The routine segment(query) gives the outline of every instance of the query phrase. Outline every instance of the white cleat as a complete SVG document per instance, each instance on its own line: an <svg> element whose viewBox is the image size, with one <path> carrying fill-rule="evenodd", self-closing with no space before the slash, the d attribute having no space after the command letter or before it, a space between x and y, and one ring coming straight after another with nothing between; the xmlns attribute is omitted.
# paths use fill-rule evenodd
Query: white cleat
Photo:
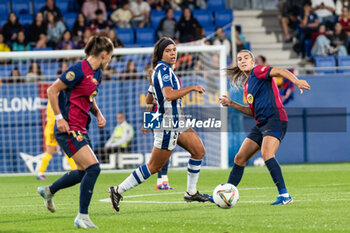
<svg viewBox="0 0 350 233"><path fill-rule="evenodd" d="M80 214L80 212L76 218L75 218L74 222L74 226L78 228L85 228L83 229L92 228L99 228L90 220L92 219L90 219L88 214Z"/></svg>
<svg viewBox="0 0 350 233"><path fill-rule="evenodd" d="M39 186L37 190L39 194L40 195L42 196L44 200L44 204L50 212L54 213L56 209L53 201L53 193L52 195L48 186Z"/></svg>

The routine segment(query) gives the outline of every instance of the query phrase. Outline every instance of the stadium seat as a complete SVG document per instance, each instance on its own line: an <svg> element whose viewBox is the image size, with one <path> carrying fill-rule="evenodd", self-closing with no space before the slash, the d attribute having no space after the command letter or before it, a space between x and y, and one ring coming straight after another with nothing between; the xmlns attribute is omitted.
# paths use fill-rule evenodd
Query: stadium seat
<svg viewBox="0 0 350 233"><path fill-rule="evenodd" d="M225 0L208 0L207 3L207 9L214 10L219 10L226 9L226 5Z"/></svg>
<svg viewBox="0 0 350 233"><path fill-rule="evenodd" d="M76 19L77 17L77 13L65 13L64 16L64 21L69 30L72 30L73 27Z"/></svg>
<svg viewBox="0 0 350 233"><path fill-rule="evenodd" d="M315 66L319 68L322 67L336 67L336 63L335 58L334 56L325 57L315 56L314 58L315 62ZM317 73L320 74L331 74L335 73L335 69L330 69L328 70L317 70Z"/></svg>
<svg viewBox="0 0 350 233"><path fill-rule="evenodd" d="M34 14L38 12L44 5L45 7L46 1L47 0L34 0L33 2L33 6Z"/></svg>
<svg viewBox="0 0 350 233"><path fill-rule="evenodd" d="M205 36L209 36L210 34L210 38L208 39L211 39L215 37L215 31L216 27L212 26L207 26L205 27L204 28L205 32Z"/></svg>
<svg viewBox="0 0 350 233"><path fill-rule="evenodd" d="M3 16L8 16L9 12L9 2L5 1L1 1L0 4L0 15Z"/></svg>
<svg viewBox="0 0 350 233"><path fill-rule="evenodd" d="M305 40L304 45L305 43L305 53L306 57L310 57L309 58L313 55L311 55L312 43L311 39L307 39L309 40Z"/></svg>
<svg viewBox="0 0 350 233"><path fill-rule="evenodd" d="M70 7L70 5L71 1L69 0L57 0L59 1L55 1L56 6L60 9L63 15L69 11Z"/></svg>
<svg viewBox="0 0 350 233"><path fill-rule="evenodd" d="M214 12L215 21L215 25L218 26L224 26L228 24L232 23L233 19L233 10L218 10Z"/></svg>
<svg viewBox="0 0 350 233"><path fill-rule="evenodd" d="M155 10L151 10L150 15L151 27L156 30L157 30L158 26L159 26L160 22L165 16L165 12L164 10L160 11Z"/></svg>
<svg viewBox="0 0 350 233"><path fill-rule="evenodd" d="M33 16L30 14L22 14L22 16L21 14L19 18L18 16L20 24L23 26L27 25L28 26L32 24L33 20Z"/></svg>
<svg viewBox="0 0 350 233"><path fill-rule="evenodd" d="M134 31L136 31L136 44L140 45L141 46L153 46L155 41L155 33L154 29L150 28L138 28Z"/></svg>
<svg viewBox="0 0 350 233"><path fill-rule="evenodd" d="M0 14L0 28L2 28L7 21L8 17L7 15Z"/></svg>
<svg viewBox="0 0 350 233"><path fill-rule="evenodd" d="M129 45L134 44L135 39L134 38L134 33L133 29L121 29L115 28L118 38L122 41L124 45Z"/></svg>
<svg viewBox="0 0 350 233"><path fill-rule="evenodd" d="M174 13L174 17L176 20L176 22L179 22L180 19L182 14L182 11L178 10L175 10Z"/></svg>
<svg viewBox="0 0 350 233"><path fill-rule="evenodd" d="M339 67L345 66L350 67L350 56L338 56L337 58L337 62ZM338 69L338 73L350 73L350 69Z"/></svg>
<svg viewBox="0 0 350 233"><path fill-rule="evenodd" d="M31 1L16 0L12 0L12 10L16 15L23 14L32 14L31 9Z"/></svg>
<svg viewBox="0 0 350 233"><path fill-rule="evenodd" d="M201 26L205 27L208 26L213 26L213 21L212 12L208 10L193 10L193 16L197 19Z"/></svg>

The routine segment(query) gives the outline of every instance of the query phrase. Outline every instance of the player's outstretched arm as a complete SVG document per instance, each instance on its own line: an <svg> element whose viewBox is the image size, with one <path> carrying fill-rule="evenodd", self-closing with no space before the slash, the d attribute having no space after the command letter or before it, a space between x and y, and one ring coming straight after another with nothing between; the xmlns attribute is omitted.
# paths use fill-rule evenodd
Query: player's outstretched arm
<svg viewBox="0 0 350 233"><path fill-rule="evenodd" d="M219 98L219 102L224 106L227 107L232 107L244 114L248 115L253 117L254 116L252 110L251 111L250 107L239 104L238 103L231 100L228 96L224 95L223 96Z"/></svg>
<svg viewBox="0 0 350 233"><path fill-rule="evenodd" d="M205 90L203 86L197 85L199 86L192 86L177 90L173 90L173 88L169 86L163 88L164 97L165 97L167 101L170 101L175 100L181 98L189 93L193 91L199 92L200 94L204 94Z"/></svg>
<svg viewBox="0 0 350 233"><path fill-rule="evenodd" d="M146 103L148 104L152 104L153 105L158 103L154 100L154 99L152 95L153 94L147 93L146 99Z"/></svg>
<svg viewBox="0 0 350 233"><path fill-rule="evenodd" d="M270 76L273 77L284 77L293 82L300 90L301 95L303 93L303 89L310 90L311 88L307 81L298 79L295 75L288 71L289 70L278 68L272 68L270 72Z"/></svg>
<svg viewBox="0 0 350 233"><path fill-rule="evenodd" d="M58 130L62 132L70 133L69 132L69 126L65 119L62 117L58 104L58 96L60 92L61 91L67 89L68 86L59 79L57 79L47 90L48 98L51 104L53 111L54 112Z"/></svg>
<svg viewBox="0 0 350 233"><path fill-rule="evenodd" d="M92 105L90 109L91 112L96 116L98 123L98 127L101 128L105 127L106 123L106 121L103 115L98 107L96 102L94 98Z"/></svg>

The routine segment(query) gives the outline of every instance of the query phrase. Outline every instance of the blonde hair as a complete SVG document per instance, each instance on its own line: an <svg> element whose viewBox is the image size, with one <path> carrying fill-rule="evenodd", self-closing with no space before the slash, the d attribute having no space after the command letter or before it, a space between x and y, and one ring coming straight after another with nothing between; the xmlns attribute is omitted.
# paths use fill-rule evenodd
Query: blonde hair
<svg viewBox="0 0 350 233"><path fill-rule="evenodd" d="M245 82L247 78L243 71L236 65L237 66L226 68L226 75L231 78L231 81L234 86L238 89L242 87ZM245 52L249 53L252 59L255 60L255 56L254 55L251 51L247 50L240 50L237 54L237 55L243 52Z"/></svg>

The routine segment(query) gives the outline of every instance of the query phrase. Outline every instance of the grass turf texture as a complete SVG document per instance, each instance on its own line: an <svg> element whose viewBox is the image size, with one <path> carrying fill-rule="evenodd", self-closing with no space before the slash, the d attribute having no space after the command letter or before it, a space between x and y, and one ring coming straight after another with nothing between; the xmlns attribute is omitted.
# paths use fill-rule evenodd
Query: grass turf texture
<svg viewBox="0 0 350 233"><path fill-rule="evenodd" d="M268 172L266 167L247 167L241 183L238 188L240 193L240 199L237 205L230 209L221 209L211 203L183 203L183 196L186 186L187 172L183 170L169 170L169 176L170 183L175 189L171 191L155 191L156 174L143 184L125 193L120 213L114 213L109 203L99 201L108 197L107 187L120 183L129 173L107 173L101 174L97 182L89 211L92 221L99 227L98 232L279 232L350 232L350 163L337 164L286 165L282 167L287 187L295 201L292 205L280 206L269 206L271 202L275 201L277 191ZM36 192L37 186L51 183L60 176L49 176L49 181L38 181L32 176L20 177L0 177L0 232L74 232L81 231L72 225L78 211L79 195L79 185L60 191L55 195L56 213L52 214L44 207L42 199ZM210 193L218 184L226 181L230 170L222 170L202 169L198 185L199 191Z"/></svg>

